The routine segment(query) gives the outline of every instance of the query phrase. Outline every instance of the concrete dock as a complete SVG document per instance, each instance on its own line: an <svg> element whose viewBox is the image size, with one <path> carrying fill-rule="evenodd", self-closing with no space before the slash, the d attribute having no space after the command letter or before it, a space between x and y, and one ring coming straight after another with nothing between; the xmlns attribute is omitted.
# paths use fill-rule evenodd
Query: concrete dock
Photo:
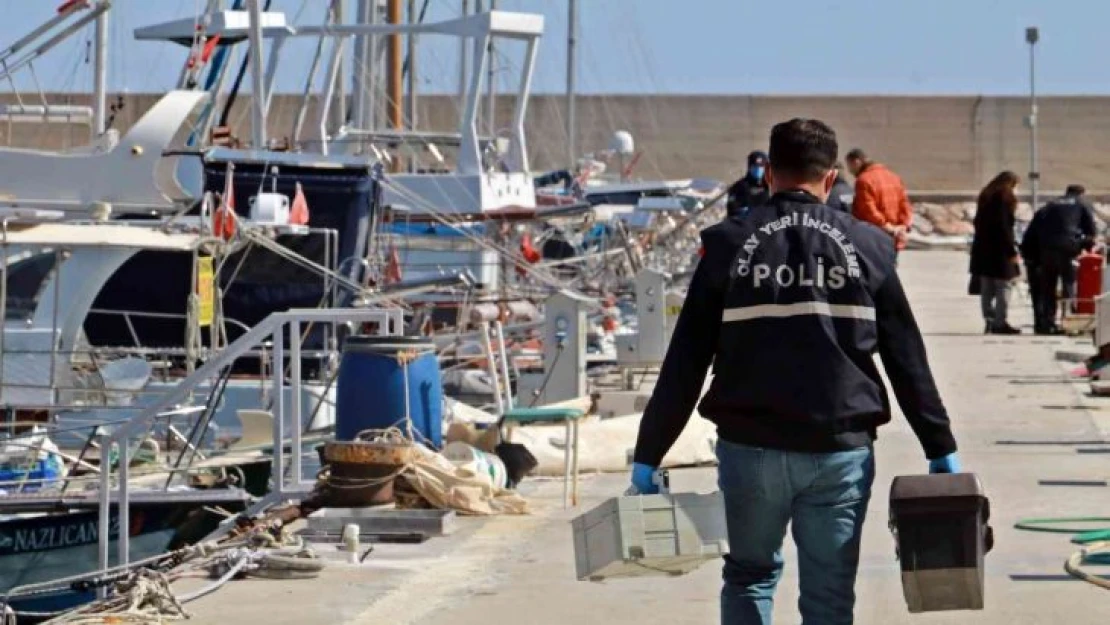
<svg viewBox="0 0 1110 625"><path fill-rule="evenodd" d="M867 625L974 623L978 625L1103 624L1110 618L1110 593L1067 576L1062 562L1074 549L1065 535L1020 532L1011 528L1019 518L1045 516L1110 516L1110 489L1105 486L1043 486L1040 480L1104 480L1110 477L1110 455L1090 452L1110 449L1110 400L1087 397L1085 384L1067 378L1069 366L1055 360L1056 351L1093 351L1089 340L1029 336L1029 306L1015 297L1012 321L1025 327L1027 335L1012 337L983 336L977 298L965 295L967 254L943 252L904 253L900 269L928 344L933 369L955 425L965 469L978 473L991 499L996 546L987 559L987 606L984 611L910 615L904 604L892 540L887 525L887 496L893 476L926 471L925 458L905 421L899 417L879 432L877 478L866 527L857 592L856 623ZM333 564L316 580L249 580L233 582L220 591L188 606L196 623L266 622L271 625L331 623L447 625L605 623L717 623L720 567L714 562L687 576L592 583L576 581L569 519L626 488L627 474L586 476L582 503L575 512L561 509L561 482L532 481L522 488L535 507L533 516L461 520L459 532L418 545L381 545L359 566L345 564L336 554L326 555ZM798 623L794 551L788 548L786 573L778 594L775 622ZM672 489L709 491L715 487L714 468L672 471Z"/></svg>

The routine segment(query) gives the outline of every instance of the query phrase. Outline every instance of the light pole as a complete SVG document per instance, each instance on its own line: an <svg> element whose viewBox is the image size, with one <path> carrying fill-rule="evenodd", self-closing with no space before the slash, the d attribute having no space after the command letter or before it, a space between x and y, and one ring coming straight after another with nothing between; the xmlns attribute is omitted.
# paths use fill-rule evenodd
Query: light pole
<svg viewBox="0 0 1110 625"><path fill-rule="evenodd" d="M567 85L566 90L567 108L566 117L568 144L568 159L567 166L573 171L578 157L576 140L577 124L576 101L577 61L577 39L578 33L577 0L568 0L568 28L567 51Z"/></svg>
<svg viewBox="0 0 1110 625"><path fill-rule="evenodd" d="M1037 210L1039 178L1038 164L1037 133L1038 114L1036 98L1035 67L1035 55L1036 45L1039 39L1039 31L1037 27L1027 27L1026 32L1026 41L1029 45L1030 95L1030 112L1027 125L1030 131L1030 171L1029 175L1031 204L1032 210Z"/></svg>

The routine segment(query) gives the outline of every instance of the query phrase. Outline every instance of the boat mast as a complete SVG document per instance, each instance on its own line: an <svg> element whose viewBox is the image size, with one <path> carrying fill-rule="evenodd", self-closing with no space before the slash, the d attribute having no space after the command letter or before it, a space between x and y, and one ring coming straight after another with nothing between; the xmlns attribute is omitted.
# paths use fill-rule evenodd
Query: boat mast
<svg viewBox="0 0 1110 625"><path fill-rule="evenodd" d="M407 108L408 126L410 130L416 130L417 124L417 93L416 66L417 36L413 31L407 35ZM415 27L420 21L416 7L416 0L408 0L408 8L409 24Z"/></svg>
<svg viewBox="0 0 1110 625"><path fill-rule="evenodd" d="M108 29L109 10L102 11L97 17L95 23L94 48L93 115L92 133L95 137L99 137L107 130L106 125L107 97L106 89L107 79Z"/></svg>
<svg viewBox="0 0 1110 625"><path fill-rule="evenodd" d="M377 40L372 34L359 34L354 39L354 48L352 69L352 127L362 130L375 130L377 118L372 109L374 101L373 92L376 87L376 80L374 76L378 69L376 64L378 57L376 52ZM377 23L378 4L372 0L357 0L355 21L358 25ZM336 19L335 24L342 24L342 20Z"/></svg>
<svg viewBox="0 0 1110 625"><path fill-rule="evenodd" d="M494 39L492 36L489 40L487 73L488 89L487 116L488 129L490 137L496 139L497 135L496 120L496 100L497 94L495 78L496 69L495 64L496 59ZM489 9L491 13L497 10L498 3L497 0L489 0Z"/></svg>
<svg viewBox="0 0 1110 625"><path fill-rule="evenodd" d="M403 65L402 38L400 33L389 34L388 51L388 100L387 105L389 125L395 131L404 131L403 116ZM388 0L388 23L392 25L402 25L402 7L401 0Z"/></svg>
<svg viewBox="0 0 1110 625"><path fill-rule="evenodd" d="M461 102L465 101L466 93L468 82L467 78L468 62L468 39L464 37L459 37L459 65L458 88L458 101ZM461 11L461 18L465 18L469 15L470 4L469 0L462 0Z"/></svg>
<svg viewBox="0 0 1110 625"><path fill-rule="evenodd" d="M578 20L577 15L577 0L568 0L568 28L567 51L567 76L566 97L567 117L566 115L568 150L568 167L574 168L578 156L576 138L577 125L576 120L576 93L577 67L576 63L577 51Z"/></svg>
<svg viewBox="0 0 1110 625"><path fill-rule="evenodd" d="M332 120L332 127L336 133L348 120L348 101L347 82L343 79L346 60L346 54L339 54L335 60L336 70L336 76L340 76L335 85L335 98L330 110L334 116ZM334 0L332 4L333 10L333 24L344 24L346 19L345 8L346 0ZM358 58L354 55L352 64L358 66ZM339 39L335 45L342 46Z"/></svg>
<svg viewBox="0 0 1110 625"><path fill-rule="evenodd" d="M262 56L262 15L260 0L247 0L249 15L249 34L250 56L252 79L252 141L254 149L266 149L266 101L264 67Z"/></svg>

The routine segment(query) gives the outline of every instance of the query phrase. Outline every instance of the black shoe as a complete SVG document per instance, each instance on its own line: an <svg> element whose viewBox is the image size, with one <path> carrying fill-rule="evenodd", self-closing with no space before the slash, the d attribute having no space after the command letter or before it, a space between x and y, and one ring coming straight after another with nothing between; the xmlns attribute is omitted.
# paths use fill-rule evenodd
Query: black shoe
<svg viewBox="0 0 1110 625"><path fill-rule="evenodd" d="M1021 330L1013 327L1008 324L1003 324L1003 325L990 328L990 334L1001 335L1017 335L1021 334Z"/></svg>

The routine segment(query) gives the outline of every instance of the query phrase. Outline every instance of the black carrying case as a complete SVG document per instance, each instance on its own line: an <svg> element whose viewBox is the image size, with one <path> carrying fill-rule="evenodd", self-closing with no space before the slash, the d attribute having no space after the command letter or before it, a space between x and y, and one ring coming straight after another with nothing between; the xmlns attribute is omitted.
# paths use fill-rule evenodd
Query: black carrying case
<svg viewBox="0 0 1110 625"><path fill-rule="evenodd" d="M892 483L890 495L890 528L895 536L905 599L911 613L947 610L975 610L984 608L984 556L993 546L993 533L988 523L990 513L989 502L976 475L969 473L897 476Z"/></svg>

